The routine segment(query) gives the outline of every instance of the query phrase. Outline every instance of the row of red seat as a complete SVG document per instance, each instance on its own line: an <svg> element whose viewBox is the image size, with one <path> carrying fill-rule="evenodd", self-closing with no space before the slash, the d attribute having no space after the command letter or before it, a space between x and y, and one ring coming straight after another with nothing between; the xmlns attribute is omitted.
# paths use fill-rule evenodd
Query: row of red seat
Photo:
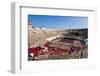
<svg viewBox="0 0 100 76"><path fill-rule="evenodd" d="M34 56L39 56L40 51L44 48L38 47L34 47L32 48L28 48L28 54L34 53Z"/></svg>
<svg viewBox="0 0 100 76"><path fill-rule="evenodd" d="M75 51L79 52L78 51L81 49L77 47L73 47L73 46L69 49L64 49L52 47L49 47L49 45L45 46L48 48L48 54L49 52L49 51L53 51L54 54L59 54L59 55L65 52L69 52L69 54L70 54ZM33 53L34 55L34 56L38 57L41 53L41 51L45 48L41 48L40 46L38 47L28 48L28 54L29 54Z"/></svg>

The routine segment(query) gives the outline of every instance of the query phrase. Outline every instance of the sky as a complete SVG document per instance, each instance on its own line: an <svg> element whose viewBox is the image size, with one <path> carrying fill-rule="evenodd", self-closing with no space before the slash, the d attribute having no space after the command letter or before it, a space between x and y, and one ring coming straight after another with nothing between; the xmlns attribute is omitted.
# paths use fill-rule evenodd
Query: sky
<svg viewBox="0 0 100 76"><path fill-rule="evenodd" d="M88 27L88 17L76 16L59 16L45 15L28 15L28 21L31 21L32 22L32 26L35 27L41 27L50 28L63 29L73 29L86 28Z"/></svg>

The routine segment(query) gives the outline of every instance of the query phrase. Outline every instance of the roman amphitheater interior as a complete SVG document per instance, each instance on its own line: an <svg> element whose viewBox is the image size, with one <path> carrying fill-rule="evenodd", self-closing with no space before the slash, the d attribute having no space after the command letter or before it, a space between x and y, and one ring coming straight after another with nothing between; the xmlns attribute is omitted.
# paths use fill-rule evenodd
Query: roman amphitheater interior
<svg viewBox="0 0 100 76"><path fill-rule="evenodd" d="M87 58L88 56L88 40L87 42L88 38L87 40L88 36L87 38L88 29L57 29L53 28L37 27L32 27L32 25L31 24L27 25L29 26L28 31L28 59L29 61L36 60L41 60L56 59L76 59Z"/></svg>

